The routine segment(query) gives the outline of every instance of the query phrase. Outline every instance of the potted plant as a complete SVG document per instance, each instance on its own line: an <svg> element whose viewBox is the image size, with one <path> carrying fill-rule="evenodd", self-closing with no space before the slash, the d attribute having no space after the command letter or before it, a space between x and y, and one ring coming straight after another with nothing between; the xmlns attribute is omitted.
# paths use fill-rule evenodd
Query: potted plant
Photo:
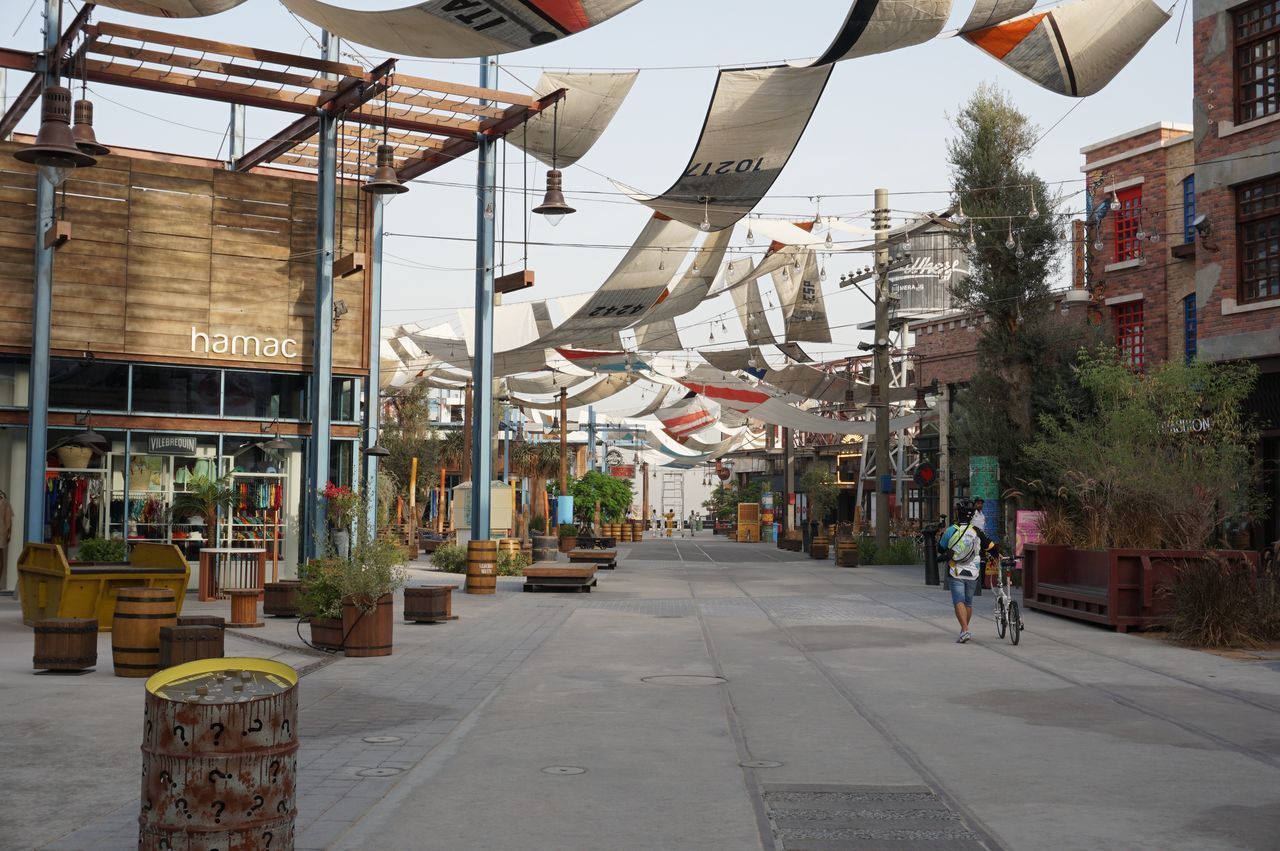
<svg viewBox="0 0 1280 851"><path fill-rule="evenodd" d="M81 564L104 563L127 563L127 549L124 540L97 538L88 538L81 541L77 553L77 559L72 562Z"/></svg>
<svg viewBox="0 0 1280 851"><path fill-rule="evenodd" d="M350 554L351 530L360 498L349 487L336 485L332 482L327 482L322 492L325 502L330 535L330 540L333 550L338 557L344 559Z"/></svg>
<svg viewBox="0 0 1280 851"><path fill-rule="evenodd" d="M402 566L406 555L399 543L390 537L381 535L366 537L362 535L352 546L349 558L341 561L342 567L340 572L341 610L344 650L348 657L383 656L392 654L393 592L407 582L407 575Z"/></svg>
<svg viewBox="0 0 1280 851"><path fill-rule="evenodd" d="M234 511L239 501L239 496L229 477L213 479L203 475L195 475L189 480L187 490L175 492L170 514L175 521L179 518L197 518L204 528L201 534L207 542L206 546L213 546L214 532L220 511L230 513Z"/></svg>
<svg viewBox="0 0 1280 851"><path fill-rule="evenodd" d="M311 644L317 648L334 651L341 650L343 646L343 630L341 616L341 604L343 593L341 578L342 565L336 558L312 559L299 568L299 610L303 618L309 622L311 635Z"/></svg>
<svg viewBox="0 0 1280 851"><path fill-rule="evenodd" d="M576 548L578 536L578 530L577 526L571 523L563 523L558 526L559 547L559 551L567 553Z"/></svg>

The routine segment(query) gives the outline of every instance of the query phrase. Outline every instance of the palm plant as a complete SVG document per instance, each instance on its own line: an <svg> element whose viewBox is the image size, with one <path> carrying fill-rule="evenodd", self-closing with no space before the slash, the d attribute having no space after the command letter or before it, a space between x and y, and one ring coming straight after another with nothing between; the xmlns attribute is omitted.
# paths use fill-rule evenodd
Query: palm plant
<svg viewBox="0 0 1280 851"><path fill-rule="evenodd" d="M202 475L196 475L191 478L188 484L188 490L175 493L171 512L174 517L185 517L196 516L202 519L210 535L219 513L222 509L230 513L236 506L240 497L229 476L219 479L211 479Z"/></svg>
<svg viewBox="0 0 1280 851"><path fill-rule="evenodd" d="M547 494L547 479L558 475L560 467L560 456L558 444L549 442L533 443L522 441L513 445L511 449L511 458L512 470L531 479L532 495L532 514L546 516Z"/></svg>

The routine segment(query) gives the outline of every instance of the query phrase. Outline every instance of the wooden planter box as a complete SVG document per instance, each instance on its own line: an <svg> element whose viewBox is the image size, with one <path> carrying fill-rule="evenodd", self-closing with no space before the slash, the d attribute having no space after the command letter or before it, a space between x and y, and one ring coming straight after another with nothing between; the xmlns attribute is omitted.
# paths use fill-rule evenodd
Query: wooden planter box
<svg viewBox="0 0 1280 851"><path fill-rule="evenodd" d="M349 598L344 598L342 606L342 628L345 638L343 650L347 657L367 657L392 655L393 615L393 594L386 594L378 599L372 611L365 613Z"/></svg>
<svg viewBox="0 0 1280 851"><path fill-rule="evenodd" d="M1234 550L1205 551L1114 549L1096 551L1076 550L1062 545L1028 544L1024 550L1023 589L1026 607L1112 627L1121 632L1164 625L1172 604L1169 589L1181 565L1208 566L1213 557L1246 564L1256 573L1258 553Z"/></svg>
<svg viewBox="0 0 1280 851"><path fill-rule="evenodd" d="M310 622L311 644L320 649L338 651L343 650L343 620L335 618L313 618Z"/></svg>
<svg viewBox="0 0 1280 851"><path fill-rule="evenodd" d="M561 536L559 539L559 551L563 553L567 553L577 548L577 536Z"/></svg>

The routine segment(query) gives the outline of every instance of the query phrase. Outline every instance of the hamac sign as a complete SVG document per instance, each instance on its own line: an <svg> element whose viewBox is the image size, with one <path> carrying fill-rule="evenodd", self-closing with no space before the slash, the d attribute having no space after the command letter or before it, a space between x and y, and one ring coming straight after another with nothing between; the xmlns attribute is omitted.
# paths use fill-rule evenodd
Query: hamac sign
<svg viewBox="0 0 1280 851"><path fill-rule="evenodd" d="M294 358L298 356L298 342L291 338L260 337L252 335L230 335L219 333L215 334L200 332L192 325L191 330L191 353L240 355L246 357L275 357Z"/></svg>

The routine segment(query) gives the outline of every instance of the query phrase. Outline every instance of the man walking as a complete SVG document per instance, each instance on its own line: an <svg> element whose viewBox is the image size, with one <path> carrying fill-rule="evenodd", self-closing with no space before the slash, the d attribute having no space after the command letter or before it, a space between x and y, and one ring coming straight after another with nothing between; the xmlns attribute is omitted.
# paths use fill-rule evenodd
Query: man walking
<svg viewBox="0 0 1280 851"><path fill-rule="evenodd" d="M950 592L960 630L956 643L966 643L972 638L969 628L972 616L972 603L977 584L982 574L983 558L986 554L998 552L998 548L975 523L975 507L973 502L962 498L955 507L955 522L944 531L937 544L939 559L945 561L948 566Z"/></svg>
<svg viewBox="0 0 1280 851"><path fill-rule="evenodd" d="M983 498L973 498L974 514L972 521L973 525L978 529L984 532L988 531L986 525L986 520L984 511L985 503Z"/></svg>

